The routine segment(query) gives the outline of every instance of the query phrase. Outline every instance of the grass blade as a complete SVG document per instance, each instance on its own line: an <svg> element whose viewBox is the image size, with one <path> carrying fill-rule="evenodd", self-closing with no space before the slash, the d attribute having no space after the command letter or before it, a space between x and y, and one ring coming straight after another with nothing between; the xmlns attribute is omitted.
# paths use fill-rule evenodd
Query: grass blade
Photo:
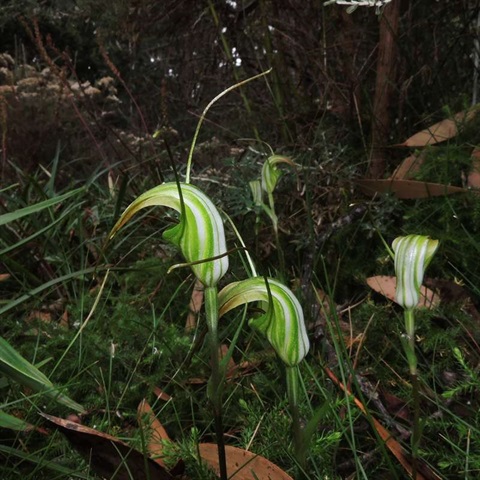
<svg viewBox="0 0 480 480"><path fill-rule="evenodd" d="M49 379L39 370L18 353L4 338L0 337L0 371L13 380L38 392L43 392L60 403L78 412L84 412L83 407L66 396L61 394Z"/></svg>
<svg viewBox="0 0 480 480"><path fill-rule="evenodd" d="M11 222L19 219L25 216L33 214L50 207L62 201L79 193L85 189L83 188L79 188L53 198L51 198L46 200L8 213L0 215L0 226Z"/></svg>

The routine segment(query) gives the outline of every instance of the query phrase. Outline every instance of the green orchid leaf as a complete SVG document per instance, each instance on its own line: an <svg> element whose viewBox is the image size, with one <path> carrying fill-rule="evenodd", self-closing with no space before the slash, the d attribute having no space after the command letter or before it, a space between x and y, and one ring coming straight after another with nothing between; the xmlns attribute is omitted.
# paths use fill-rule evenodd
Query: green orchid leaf
<svg viewBox="0 0 480 480"><path fill-rule="evenodd" d="M80 405L61 393L45 375L40 370L30 363L15 350L4 338L0 337L0 371L9 378L23 385L28 387L37 392L43 393L77 412L84 412L84 408Z"/></svg>
<svg viewBox="0 0 480 480"><path fill-rule="evenodd" d="M303 311L299 302L291 290L276 280L270 278L255 277L227 285L219 294L219 317L236 307L251 302L263 302L267 312L263 315L249 320L249 324L266 336L270 343L284 363L289 366L294 366L301 362L308 352L309 348L309 342L305 326Z"/></svg>
<svg viewBox="0 0 480 480"><path fill-rule="evenodd" d="M113 228L110 234L110 239L141 209L152 206L164 206L172 208L180 213L180 220L178 224L164 232L163 237L179 247L197 278L206 286L215 286L228 269L228 260L223 222L219 212L210 199L198 188L189 184L171 182L157 186L141 195L129 205Z"/></svg>
<svg viewBox="0 0 480 480"><path fill-rule="evenodd" d="M267 159L262 168L261 180L262 189L269 194L273 193L274 190L283 172L277 168L277 164L283 163L287 164L295 168L295 163L289 158L284 156L278 155L272 155Z"/></svg>
<svg viewBox="0 0 480 480"><path fill-rule="evenodd" d="M407 310L415 308L419 300L420 289L422 284L424 273L439 245L438 240L433 240L426 236L418 235L410 235L406 236L398 237L392 243L393 252L394 250L395 269L397 280L395 300L397 303Z"/></svg>

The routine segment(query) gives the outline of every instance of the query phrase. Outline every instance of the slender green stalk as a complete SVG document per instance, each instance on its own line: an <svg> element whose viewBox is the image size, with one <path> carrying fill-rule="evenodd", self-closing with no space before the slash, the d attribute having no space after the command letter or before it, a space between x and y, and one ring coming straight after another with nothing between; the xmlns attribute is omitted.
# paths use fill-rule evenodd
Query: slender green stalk
<svg viewBox="0 0 480 480"><path fill-rule="evenodd" d="M409 366L412 388L413 411L414 413L412 434L411 438L412 460L412 478L415 480L416 478L418 459L418 448L421 436L420 420L419 383L417 371L417 358L415 350L415 326L414 309L406 309L404 312L406 334L402 339L404 348Z"/></svg>
<svg viewBox="0 0 480 480"><path fill-rule="evenodd" d="M269 199L272 223L274 232L275 240L277 251L277 255L279 263L279 272L282 280L285 281L286 272L285 271L285 261L282 247L280 241L278 226L278 218L275 212L273 196L270 192L268 195Z"/></svg>
<svg viewBox="0 0 480 480"><path fill-rule="evenodd" d="M416 480L417 476L418 460L418 449L421 437L420 418L420 401L419 383L418 376L415 372L415 374L411 374L412 389L413 407L414 411L413 428L411 440L412 456L412 476L413 480Z"/></svg>
<svg viewBox="0 0 480 480"><path fill-rule="evenodd" d="M209 341L211 353L211 376L209 381L208 392L209 398L212 405L214 418L216 436L221 480L227 480L226 455L223 434L222 407L223 373L220 367L218 333L218 296L217 287L205 287L205 304L206 318L209 334Z"/></svg>
<svg viewBox="0 0 480 480"><path fill-rule="evenodd" d="M185 183L190 183L190 177L193 154L196 142L201 126L208 111L213 104L219 99L223 96L231 91L248 83L251 81L266 75L270 73L272 69L271 68L266 71L260 73L252 77L248 78L229 87L216 96L213 100L211 100L205 108L198 122L194 135L188 157L187 161L186 178Z"/></svg>
<svg viewBox="0 0 480 480"><path fill-rule="evenodd" d="M417 374L417 359L415 351L415 328L414 309L405 309L404 312L405 326L406 334L402 337L402 341L404 349L406 354L410 372L412 376Z"/></svg>
<svg viewBox="0 0 480 480"><path fill-rule="evenodd" d="M294 446L294 453L301 471L305 470L306 462L306 449L304 443L304 438L303 431L300 420L300 416L298 404L299 384L299 372L298 365L292 366L286 366L286 375L287 393L292 419L292 426Z"/></svg>

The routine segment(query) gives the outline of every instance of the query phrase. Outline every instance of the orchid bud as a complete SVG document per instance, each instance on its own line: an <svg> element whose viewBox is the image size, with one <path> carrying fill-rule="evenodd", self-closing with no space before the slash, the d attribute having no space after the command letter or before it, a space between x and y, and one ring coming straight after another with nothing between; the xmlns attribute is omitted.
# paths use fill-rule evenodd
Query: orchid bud
<svg viewBox="0 0 480 480"><path fill-rule="evenodd" d="M262 180L262 189L269 194L272 194L282 174L282 171L278 169L276 165L280 163L285 163L291 166L295 166L294 162L287 157L279 155L271 155L265 162L262 168L262 172L261 176Z"/></svg>
<svg viewBox="0 0 480 480"><path fill-rule="evenodd" d="M303 311L299 302L290 289L274 279L259 277L254 277L249 279L233 283L225 287L219 294L219 317L237 306L252 302L262 302L267 306L265 314L249 320L249 325L263 333L284 363L289 366L295 366L305 357L309 349L309 342L305 326Z"/></svg>
<svg viewBox="0 0 480 480"><path fill-rule="evenodd" d="M127 207L111 231L110 238L112 238L123 225L128 222L133 215L141 209L152 206L165 206L173 208L180 213L179 223L164 232L163 237L179 247L188 263L192 263L191 267L196 277L207 287L215 286L228 269L228 258L226 254L226 243L223 222L218 210L209 198L198 188L189 184L172 182L160 185L142 194Z"/></svg>
<svg viewBox="0 0 480 480"><path fill-rule="evenodd" d="M262 196L262 191L261 184L259 180L254 180L249 182L250 189L252 193L253 200L255 207L261 207L263 203Z"/></svg>
<svg viewBox="0 0 480 480"><path fill-rule="evenodd" d="M419 301L420 288L422 284L424 273L434 254L437 249L439 244L439 240L433 240L426 236L412 234L407 236L398 237L393 241L392 245L395 255L395 270L397 279L395 301L405 309L408 310L415 308Z"/></svg>

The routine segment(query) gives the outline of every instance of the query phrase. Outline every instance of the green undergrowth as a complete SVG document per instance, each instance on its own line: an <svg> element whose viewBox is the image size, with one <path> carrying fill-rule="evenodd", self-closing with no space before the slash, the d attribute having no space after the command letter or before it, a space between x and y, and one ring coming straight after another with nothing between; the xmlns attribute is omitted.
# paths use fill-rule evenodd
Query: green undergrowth
<svg viewBox="0 0 480 480"><path fill-rule="evenodd" d="M393 266L381 238L389 244L396 236L414 232L440 239L440 249L427 274L442 301L436 308L420 310L417 316L417 342L421 388L421 417L423 432L418 455L443 478L474 478L480 469L479 438L480 339L477 306L479 297L478 237L480 202L474 193L405 202L388 195L370 200L355 191L351 182L358 170L344 158L344 150L326 152L322 144L313 152L299 152L295 158L298 168L286 171L275 193L281 242L276 245L269 217L256 209L247 182L258 177L265 155L249 148L241 158L225 158L221 168L198 170L192 177L235 222L262 274L273 274L278 267L278 245L286 255L286 281L303 297L298 285L310 261L311 282L328 297L317 314L310 313L310 304L305 303L312 349L302 367L301 421L317 420L311 433L306 478L346 478L356 472L357 478L407 478L405 472L372 427L372 416L381 422L407 451L412 418L411 391L407 365L399 339L403 331L401 308L367 287L365 278L375 275L393 275ZM168 269L182 261L177 251L163 241L160 233L178 219L161 208L148 210L137 216L120 239L107 245L106 236L126 204L151 185L139 173L119 174L116 188L108 187L107 171L101 171L80 186L82 190L54 206L1 226L2 274L0 305L2 336L87 410L81 422L127 441L142 451L145 447L137 425L137 406L146 398L175 443L166 449L171 463L182 457L190 478L208 478L209 473L198 463L197 442L214 442L212 418L206 398L210 361L205 343L206 327L202 312L193 331L185 328L194 281L187 268ZM296 473L282 365L266 341L250 329L242 328L233 355L238 372L227 380L223 408L226 443L263 455L292 475ZM1 429L2 478L70 478L95 478L86 460L79 456L60 433L34 431L21 434ZM1 377L0 387L3 409L35 425L45 426L39 411L66 418L72 412ZM6 213L67 193L40 171L0 191L1 206ZM458 153L453 149L437 153L438 166L421 170L422 180L441 181L451 178L449 157ZM219 335L222 343L230 344L246 315L256 314L255 308L221 320ZM227 281L243 278L244 257L233 252ZM366 406L366 414L327 375L327 368ZM339 224L358 205L365 207L359 216ZM228 241L232 248L240 244L227 225ZM172 398L160 401L154 393L157 387ZM459 168L469 168L460 151ZM367 383L376 394L369 395Z"/></svg>

